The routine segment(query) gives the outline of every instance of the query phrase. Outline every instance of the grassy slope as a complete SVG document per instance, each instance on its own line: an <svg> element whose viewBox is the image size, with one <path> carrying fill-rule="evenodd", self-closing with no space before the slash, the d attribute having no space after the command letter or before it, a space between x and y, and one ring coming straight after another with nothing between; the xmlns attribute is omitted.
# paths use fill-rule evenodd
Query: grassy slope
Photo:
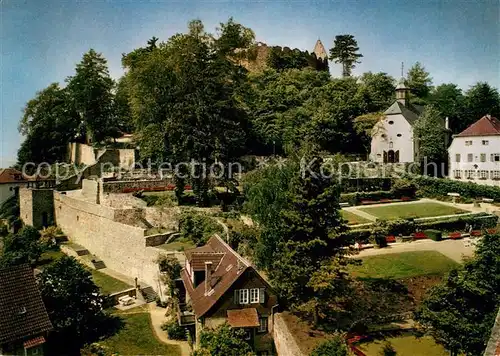
<svg viewBox="0 0 500 356"><path fill-rule="evenodd" d="M353 275L358 277L381 278L391 278L396 279L427 275L440 275L444 274L453 268L459 266L456 262L452 260L440 253L435 251L416 251L414 252L406 252L395 254L387 254L375 256L369 256L362 259L363 262L361 266L356 266L352 268Z"/></svg>
<svg viewBox="0 0 500 356"><path fill-rule="evenodd" d="M459 213L466 213L463 210L437 203L407 203L405 204L389 205L374 207L369 207L359 208L363 211L377 217L378 218L388 220L392 220L400 218L417 218L438 216L449 215L453 215Z"/></svg>
<svg viewBox="0 0 500 356"><path fill-rule="evenodd" d="M121 291L127 289L131 288L132 286L126 283L105 274L97 270L90 270L95 284L101 289L101 293L105 294L109 294Z"/></svg>
<svg viewBox="0 0 500 356"><path fill-rule="evenodd" d="M387 338L386 341L389 341L393 346L396 351L398 356L445 356L449 355L442 346L436 344L431 337L416 338L415 336L406 335L406 336L395 337ZM363 343L358 346L360 350L366 353L367 356L379 356L385 340L376 340L376 341L363 344Z"/></svg>
<svg viewBox="0 0 500 356"><path fill-rule="evenodd" d="M156 337L152 328L149 313L143 308L139 307L122 312L116 312L122 319L125 325L118 333L98 343L108 348L112 352L122 355L165 355L172 356L181 355L179 346L173 345L166 345L160 342Z"/></svg>

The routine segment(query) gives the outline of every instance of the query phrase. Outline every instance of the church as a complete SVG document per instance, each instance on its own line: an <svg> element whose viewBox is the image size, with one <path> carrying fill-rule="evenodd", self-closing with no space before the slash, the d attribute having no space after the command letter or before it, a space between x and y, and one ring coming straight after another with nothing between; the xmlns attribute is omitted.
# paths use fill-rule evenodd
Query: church
<svg viewBox="0 0 500 356"><path fill-rule="evenodd" d="M396 101L384 112L384 116L377 122L372 130L372 136L370 157L370 161L380 163L412 163L418 161L418 143L413 136L413 128L420 116L423 110L422 106L411 103L409 95L410 89L404 83L403 77L396 86ZM443 121L443 128L448 124Z"/></svg>

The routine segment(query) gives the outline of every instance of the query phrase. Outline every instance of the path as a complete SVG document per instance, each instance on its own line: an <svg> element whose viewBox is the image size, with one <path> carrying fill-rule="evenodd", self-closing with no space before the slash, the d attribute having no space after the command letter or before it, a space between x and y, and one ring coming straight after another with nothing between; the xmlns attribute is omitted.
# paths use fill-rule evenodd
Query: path
<svg viewBox="0 0 500 356"><path fill-rule="evenodd" d="M155 303L150 303L148 304L151 322L154 331L158 339L162 342L166 344L173 345L178 345L180 348L182 356L189 356L191 353L191 349L187 341L172 340L167 337L167 333L161 329L161 326L167 319L165 315L166 309L158 307Z"/></svg>
<svg viewBox="0 0 500 356"><path fill-rule="evenodd" d="M457 262L461 263L464 257L472 257L474 250L473 246L466 247L463 240L445 240L436 242L431 240L422 240L418 241L392 244L385 248L375 248L363 250L357 255L354 257L362 257L378 255L398 253L414 251L437 251Z"/></svg>

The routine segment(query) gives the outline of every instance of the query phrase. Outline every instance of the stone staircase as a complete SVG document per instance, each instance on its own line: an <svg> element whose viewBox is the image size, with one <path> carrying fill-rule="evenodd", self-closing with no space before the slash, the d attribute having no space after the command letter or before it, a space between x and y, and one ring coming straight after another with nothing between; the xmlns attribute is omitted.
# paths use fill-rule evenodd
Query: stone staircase
<svg viewBox="0 0 500 356"><path fill-rule="evenodd" d="M154 301L157 299L158 295L154 290L152 287L148 286L145 287L140 289L140 291L146 302L147 303L149 303Z"/></svg>

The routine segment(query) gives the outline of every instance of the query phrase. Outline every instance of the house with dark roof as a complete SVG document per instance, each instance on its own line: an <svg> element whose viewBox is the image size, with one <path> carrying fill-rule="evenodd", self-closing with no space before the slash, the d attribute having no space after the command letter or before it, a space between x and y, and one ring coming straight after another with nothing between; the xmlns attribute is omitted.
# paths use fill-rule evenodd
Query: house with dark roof
<svg viewBox="0 0 500 356"><path fill-rule="evenodd" d="M8 168L2 169L0 167L0 205L5 201L14 195L15 195L17 190L21 187L27 185L27 180L23 176L21 172L17 170L12 168Z"/></svg>
<svg viewBox="0 0 500 356"><path fill-rule="evenodd" d="M43 345L48 334L52 329L52 325L49 318L39 290L36 283L33 271L27 264L0 269L0 355L21 355L26 356L39 355L43 355Z"/></svg>
<svg viewBox="0 0 500 356"><path fill-rule="evenodd" d="M238 254L216 234L203 246L185 251L186 260L185 265L181 273L181 282L179 286L179 299L178 320L180 325L187 327L197 345L201 330L208 328L214 328L227 322L231 327L245 330L245 336L256 352L263 355L272 354L274 346L271 333L273 320L272 316L277 304L277 297L269 284L252 265Z"/></svg>
<svg viewBox="0 0 500 356"><path fill-rule="evenodd" d="M449 178L456 180L470 181L485 185L500 186L500 121L496 118L490 115L486 115L477 121L460 133L453 136L453 140L448 150L449 158Z"/></svg>
<svg viewBox="0 0 500 356"><path fill-rule="evenodd" d="M375 125L372 131L372 136L370 157L370 161L381 163L410 163L417 162L419 158L419 149L418 140L414 139L413 128L423 111L423 106L412 104L409 97L410 89L404 83L403 77L396 86L396 101L385 111L383 116ZM442 119L442 125L443 131L449 131L448 120ZM443 144L447 147L449 138L449 135L445 135Z"/></svg>

